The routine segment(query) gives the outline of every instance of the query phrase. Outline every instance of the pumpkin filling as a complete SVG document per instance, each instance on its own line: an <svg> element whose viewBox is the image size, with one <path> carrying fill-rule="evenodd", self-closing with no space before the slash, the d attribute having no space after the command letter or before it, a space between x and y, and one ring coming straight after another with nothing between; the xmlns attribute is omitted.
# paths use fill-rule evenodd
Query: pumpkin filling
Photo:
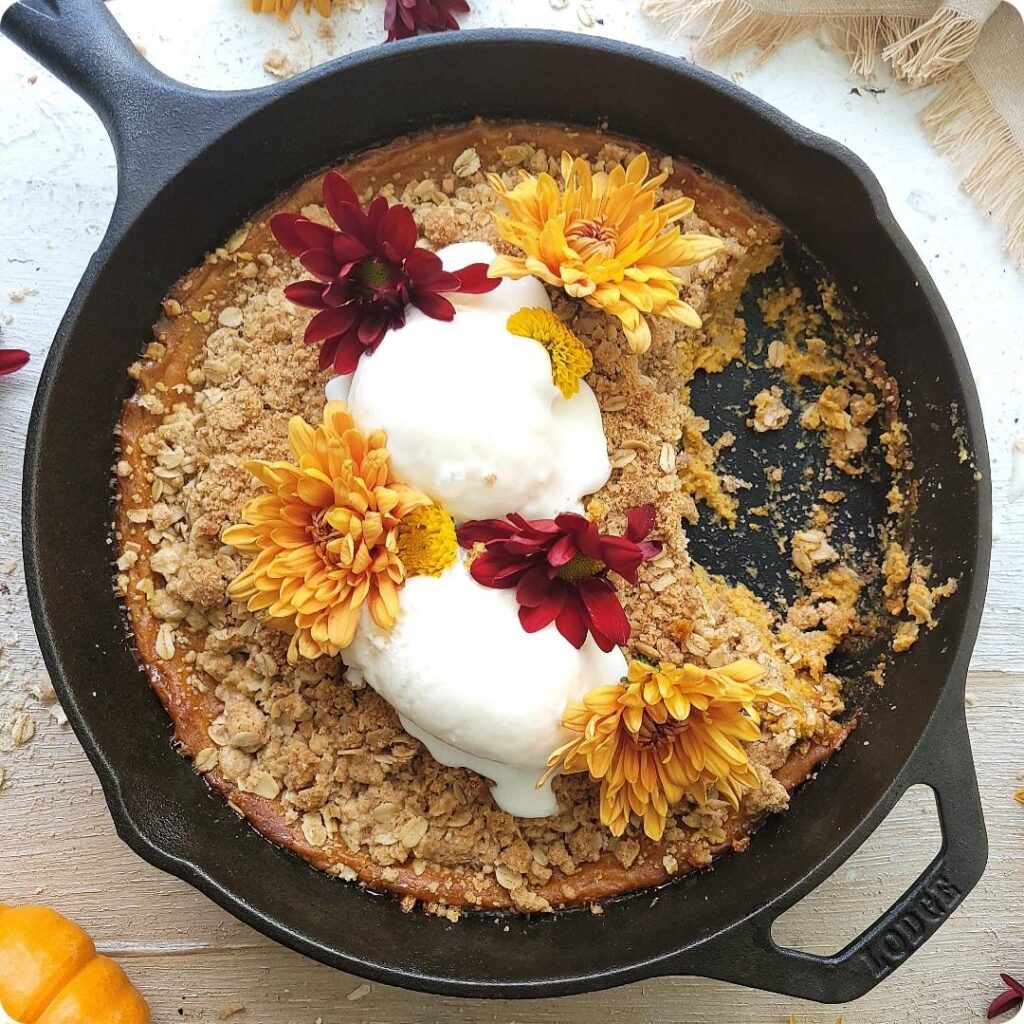
<svg viewBox="0 0 1024 1024"><path fill-rule="evenodd" d="M173 288L143 356L130 370L138 391L125 406L118 463L118 577L141 658L194 768L262 833L326 871L455 919L464 908L543 911L606 899L705 866L725 850L743 850L764 815L787 810L793 790L841 745L853 726L859 682L882 683L888 664L936 625L937 603L954 592L911 547L911 443L883 363L832 285L797 272L782 247L782 227L729 186L685 162L601 133L542 125L477 124L393 142L306 182L255 217Z"/></svg>

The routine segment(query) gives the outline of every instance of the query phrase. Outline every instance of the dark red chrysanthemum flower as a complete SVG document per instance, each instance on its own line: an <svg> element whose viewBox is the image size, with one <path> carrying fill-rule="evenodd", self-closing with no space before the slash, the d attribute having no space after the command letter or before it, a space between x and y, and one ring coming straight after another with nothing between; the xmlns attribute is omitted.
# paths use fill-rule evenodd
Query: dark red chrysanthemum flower
<svg viewBox="0 0 1024 1024"><path fill-rule="evenodd" d="M443 293L462 292L477 294L491 291L500 281L487 278L487 264L475 263L455 272L446 272L438 255L416 245L418 234L411 209L400 204L389 207L387 199L378 195L364 213L352 187L339 172L327 172L323 182L323 203L338 228L331 228L295 214L278 214L272 218L270 227L277 241L317 279L295 282L285 289L286 298L298 305L319 311L306 328L305 342L321 344L320 368L332 365L339 375L353 372L362 354L376 350L388 331L403 327L407 307L411 304L433 319L451 321L456 310Z"/></svg>
<svg viewBox="0 0 1024 1024"><path fill-rule="evenodd" d="M466 13L470 9L467 0L387 0L385 11L385 26L388 41L407 38L422 32L434 32L459 29L459 25L453 12Z"/></svg>
<svg viewBox="0 0 1024 1024"><path fill-rule="evenodd" d="M26 365L30 358L29 353L23 350L15 349L8 349L4 350L0 350L0 376L11 374L17 371Z"/></svg>
<svg viewBox="0 0 1024 1024"><path fill-rule="evenodd" d="M991 1019L1024 1004L1024 984L1006 974L999 975L1008 989L993 1000L988 1009L988 1018Z"/></svg>
<svg viewBox="0 0 1024 1024"><path fill-rule="evenodd" d="M627 642L631 629L608 573L614 572L631 584L636 584L639 565L662 550L660 543L645 540L655 522L655 507L649 505L629 510L626 531L623 537L601 533L595 523L576 513L564 513L553 519L528 520L515 512L504 519L468 521L458 529L458 541L465 549L482 542L486 548L470 564L473 579L489 588L515 588L520 620L526 632L535 632L554 622L561 635L577 648L582 647L589 631L602 651Z"/></svg>

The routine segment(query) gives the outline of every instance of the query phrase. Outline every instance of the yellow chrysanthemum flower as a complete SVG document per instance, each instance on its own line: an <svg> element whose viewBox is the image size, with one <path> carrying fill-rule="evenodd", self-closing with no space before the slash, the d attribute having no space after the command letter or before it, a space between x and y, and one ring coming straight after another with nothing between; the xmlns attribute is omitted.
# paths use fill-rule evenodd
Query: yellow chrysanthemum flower
<svg viewBox="0 0 1024 1024"><path fill-rule="evenodd" d="M618 164L609 172L592 172L586 160L562 154L563 191L547 172L535 177L523 171L519 183L510 190L498 175L489 175L489 181L511 215L495 217L500 237L523 252L524 256L500 256L490 265L490 276L516 278L534 276L620 319L632 352L645 352L652 339L644 313L659 314L694 328L702 323L696 312L678 297L681 280L671 269L697 263L722 249L721 240L698 233L682 233L674 223L691 212L695 203L685 196L657 206L657 190L668 177L664 172L648 180L650 165L646 154L639 155L625 168Z"/></svg>
<svg viewBox="0 0 1024 1024"><path fill-rule="evenodd" d="M249 0L251 10L255 13L276 13L279 18L284 19L288 17L296 6L299 0ZM323 17L329 17L333 0L302 0L306 14L313 8Z"/></svg>
<svg viewBox="0 0 1024 1024"><path fill-rule="evenodd" d="M766 673L758 663L744 659L714 670L692 665L677 666L664 662L655 667L634 659L620 684L598 687L567 707L562 724L579 735L554 753L547 764L549 773L559 768L567 773L588 771L593 779L601 782L600 809L601 821L617 836L623 834L632 813L643 820L645 833L656 842L662 837L669 810L685 798L703 805L713 791L737 807L744 791L761 787L742 744L760 738L759 717L754 701L790 702L783 693L756 685Z"/></svg>
<svg viewBox="0 0 1024 1024"><path fill-rule="evenodd" d="M398 551L408 577L420 575L439 576L457 560L458 546L455 524L449 513L440 505L432 504L412 510L398 526Z"/></svg>
<svg viewBox="0 0 1024 1024"><path fill-rule="evenodd" d="M539 341L548 352L551 363L552 380L567 400L579 391L579 382L592 368L593 363L591 354L582 341L551 311L538 307L525 307L508 317L507 328L511 334Z"/></svg>
<svg viewBox="0 0 1024 1024"><path fill-rule="evenodd" d="M228 596L245 603L250 611L264 613L270 623L292 634L288 661L337 654L351 643L364 604L380 628L393 626L399 608L398 591L406 576L398 544L399 525L412 511L431 504L425 495L392 479L385 433L379 430L366 435L358 429L343 402L328 402L320 426L313 428L296 415L289 423L289 443L295 462L249 461L245 467L270 490L248 502L243 511L244 522L224 530L224 542L255 558L229 586Z"/></svg>

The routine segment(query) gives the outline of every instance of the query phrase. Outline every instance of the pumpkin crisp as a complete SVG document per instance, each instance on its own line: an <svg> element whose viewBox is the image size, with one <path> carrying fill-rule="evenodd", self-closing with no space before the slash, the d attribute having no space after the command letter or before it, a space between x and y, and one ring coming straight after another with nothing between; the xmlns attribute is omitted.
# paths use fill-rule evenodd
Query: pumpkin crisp
<svg viewBox="0 0 1024 1024"><path fill-rule="evenodd" d="M317 369L317 352L301 340L311 314L287 302L283 289L304 271L270 236L269 215L284 209L327 224L317 176L261 213L175 286L141 360L130 369L138 391L125 407L116 473L119 481L117 584L129 611L138 652L196 770L263 834L333 875L395 894L454 920L465 907L543 911L601 900L704 866L727 849L742 850L762 816L787 808L791 792L840 746L852 726L843 720L843 681L829 669L831 654L868 630L862 607L865 590L881 581L881 553L865 562L843 543L833 513L844 501L844 476L857 476L887 429L894 468L907 448L879 364L852 372L815 334L826 315L790 290L764 302L764 319L788 323L789 334L764 353L748 351L740 299L749 281L777 259L782 229L735 191L682 160L653 155L651 164L667 172L664 201L691 195L697 204L681 221L685 231L716 235L722 249L696 265L679 269L682 300L702 316L702 328L652 316L650 350L633 355L620 322L578 299L550 289L555 315L585 345L592 367L586 376L601 409L613 475L586 508L602 529L622 533L629 508L653 503L662 551L639 568L639 586L618 588L632 630L626 658L720 669L743 660L763 669L762 691L786 696L759 706L760 732L745 748L760 788L747 790L736 809L723 799L672 808L656 843L633 820L615 837L600 822L598 789L581 773L554 779L560 813L545 819L516 818L496 808L484 779L468 770L442 767L402 728L393 709L372 690L347 676L342 657L289 658L289 640L227 594L247 560L221 536L260 489L244 464L288 459L288 421L321 422L326 375ZM557 175L562 150L589 157L595 171L637 157L637 147L597 132L546 126L477 124L395 142L351 160L341 168L364 201L377 192L409 205L429 247L480 239L513 256L493 225L498 202L486 174L513 186L517 170ZM709 519L767 529L784 498L779 482L759 513L745 494L752 484L722 470L723 452L783 430L801 430L809 445L823 438L837 474L801 531L781 542L778 560L796 589L781 605L758 596L753 581L726 580L691 557L688 530ZM690 396L711 376L747 359L775 369L778 384L736 412L733 430L716 433ZM913 627L932 624L934 603L956 584L930 589L924 565L891 574L887 598Z"/></svg>

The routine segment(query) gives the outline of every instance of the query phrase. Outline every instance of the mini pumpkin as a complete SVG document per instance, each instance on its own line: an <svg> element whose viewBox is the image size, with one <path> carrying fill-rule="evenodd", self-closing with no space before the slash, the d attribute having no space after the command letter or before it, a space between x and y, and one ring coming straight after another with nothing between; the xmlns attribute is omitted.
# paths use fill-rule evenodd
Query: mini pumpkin
<svg viewBox="0 0 1024 1024"><path fill-rule="evenodd" d="M118 965L107 957L98 955L92 939L78 926L54 911L40 906L8 907L0 904L0 1024L13 1021L17 1024L149 1024L149 1007Z"/></svg>

